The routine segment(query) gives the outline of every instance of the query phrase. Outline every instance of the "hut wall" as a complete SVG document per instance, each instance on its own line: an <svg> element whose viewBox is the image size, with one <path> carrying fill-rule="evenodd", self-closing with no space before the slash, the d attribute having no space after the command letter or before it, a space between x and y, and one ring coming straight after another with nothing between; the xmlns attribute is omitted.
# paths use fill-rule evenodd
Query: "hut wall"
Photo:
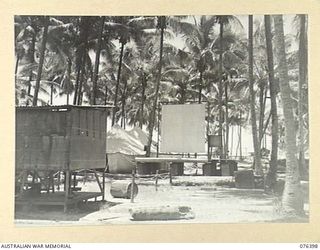
<svg viewBox="0 0 320 250"><path fill-rule="evenodd" d="M106 112L101 109L81 108L68 106L67 108L34 107L26 108L17 108L16 113L16 170L28 169L31 170L62 170L67 169L74 170L88 168L104 168L106 161Z"/></svg>
<svg viewBox="0 0 320 250"><path fill-rule="evenodd" d="M70 169L72 170L90 168L105 168L106 164L106 114L103 110L85 109L77 108L72 110L72 127L70 147Z"/></svg>
<svg viewBox="0 0 320 250"><path fill-rule="evenodd" d="M25 109L16 111L16 169L32 169L45 170L62 169L66 168L67 164L68 141L67 130L68 111L50 111L43 109Z"/></svg>

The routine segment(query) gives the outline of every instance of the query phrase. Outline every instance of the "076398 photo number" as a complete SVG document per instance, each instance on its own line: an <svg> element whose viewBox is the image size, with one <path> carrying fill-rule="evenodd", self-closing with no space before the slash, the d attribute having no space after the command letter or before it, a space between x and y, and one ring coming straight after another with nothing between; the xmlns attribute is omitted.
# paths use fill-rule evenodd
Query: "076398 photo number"
<svg viewBox="0 0 320 250"><path fill-rule="evenodd" d="M300 244L300 248L308 249L311 248L309 249L314 248L318 248L318 244L309 244L303 243L305 244Z"/></svg>

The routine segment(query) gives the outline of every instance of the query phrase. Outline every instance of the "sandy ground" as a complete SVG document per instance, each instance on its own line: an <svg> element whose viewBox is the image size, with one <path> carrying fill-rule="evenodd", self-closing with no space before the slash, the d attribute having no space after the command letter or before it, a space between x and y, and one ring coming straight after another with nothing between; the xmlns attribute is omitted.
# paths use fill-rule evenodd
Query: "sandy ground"
<svg viewBox="0 0 320 250"><path fill-rule="evenodd" d="M125 224L186 223L253 223L276 222L308 222L308 217L286 219L281 213L279 198L274 195L264 193L264 190L254 189L237 189L232 187L233 177L197 176L180 176L173 179L173 185L171 186L168 179L160 179L159 182L158 190L156 191L153 179L136 179L140 191L132 204L129 199L113 198L110 193L111 179L107 179L106 184L106 202L91 202L83 204L76 208L70 209L67 213L63 213L62 208L33 208L27 211L22 209L16 210L15 223L20 226L45 225L63 225L67 224L78 225ZM169 206L177 206L190 206L194 215L194 219L182 220L160 221L133 221L128 209L135 208ZM92 181L88 181L84 183L80 182L78 186L82 186L82 191L98 191L98 187L96 183ZM306 199L305 208L307 216L308 214L308 200ZM307 193L304 197L308 197Z"/></svg>

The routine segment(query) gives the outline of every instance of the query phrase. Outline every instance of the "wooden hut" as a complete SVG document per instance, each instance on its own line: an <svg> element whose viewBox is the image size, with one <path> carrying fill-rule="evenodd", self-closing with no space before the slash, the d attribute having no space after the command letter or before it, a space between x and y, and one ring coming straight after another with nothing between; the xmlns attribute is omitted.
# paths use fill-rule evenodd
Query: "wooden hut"
<svg viewBox="0 0 320 250"><path fill-rule="evenodd" d="M73 204L93 198L97 199L100 195L104 200L104 178L100 182L97 169L105 169L106 165L106 140L107 112L108 107L104 106L77 106L67 105L64 106L16 107L16 204L63 205L66 211L68 205ZM86 171L90 171L95 175L100 192L75 192L77 175L81 170ZM63 185L63 192L60 192L60 180L62 180ZM42 192L44 188L47 192Z"/></svg>

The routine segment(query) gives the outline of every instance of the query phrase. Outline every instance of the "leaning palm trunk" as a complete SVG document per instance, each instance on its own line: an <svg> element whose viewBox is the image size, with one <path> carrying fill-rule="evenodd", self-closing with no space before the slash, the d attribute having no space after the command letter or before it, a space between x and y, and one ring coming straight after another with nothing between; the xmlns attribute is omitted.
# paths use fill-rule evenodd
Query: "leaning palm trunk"
<svg viewBox="0 0 320 250"><path fill-rule="evenodd" d="M288 69L286 59L285 42L282 15L274 15L275 29L275 45L278 57L278 64L280 87L284 117L285 129L286 157L286 169L285 186L282 201L284 211L290 214L303 213L303 201L301 193L299 170L296 155L297 150L296 143L296 132L291 95L291 90L288 77Z"/></svg>
<svg viewBox="0 0 320 250"><path fill-rule="evenodd" d="M256 122L255 103L255 94L253 86L254 85L253 72L253 16L249 14L249 79L250 97L251 95L250 101L251 117L252 127L252 131L254 150L254 156L255 174L258 175L263 175L263 172L261 163L260 146L258 140L257 126Z"/></svg>
<svg viewBox="0 0 320 250"><path fill-rule="evenodd" d="M277 95L275 83L274 74L273 54L272 41L271 24L269 15L264 15L265 25L265 31L267 52L268 68L268 73L270 89L271 108L272 126L272 145L271 154L270 167L267 175L266 186L272 190L276 181L277 165L278 143L278 123L277 108L277 104L276 99Z"/></svg>
<svg viewBox="0 0 320 250"><path fill-rule="evenodd" d="M306 16L304 15L299 15L300 19L300 26L299 49L299 99L298 106L299 128L299 160L300 174L301 176L306 175L305 161L304 156L304 134L303 113L303 104L304 100L303 95L303 87L306 83L307 79L306 80L307 70L307 66L306 35Z"/></svg>
<svg viewBox="0 0 320 250"><path fill-rule="evenodd" d="M17 85L17 78L19 63L20 59L20 55L18 53L16 57L15 72L15 82Z"/></svg>
<svg viewBox="0 0 320 250"><path fill-rule="evenodd" d="M38 95L40 87L41 76L43 67L44 61L45 52L47 39L49 22L49 18L47 17L45 17L44 24L44 28L42 41L41 45L40 56L37 74L35 89L33 99L33 106L37 106L38 99Z"/></svg>

